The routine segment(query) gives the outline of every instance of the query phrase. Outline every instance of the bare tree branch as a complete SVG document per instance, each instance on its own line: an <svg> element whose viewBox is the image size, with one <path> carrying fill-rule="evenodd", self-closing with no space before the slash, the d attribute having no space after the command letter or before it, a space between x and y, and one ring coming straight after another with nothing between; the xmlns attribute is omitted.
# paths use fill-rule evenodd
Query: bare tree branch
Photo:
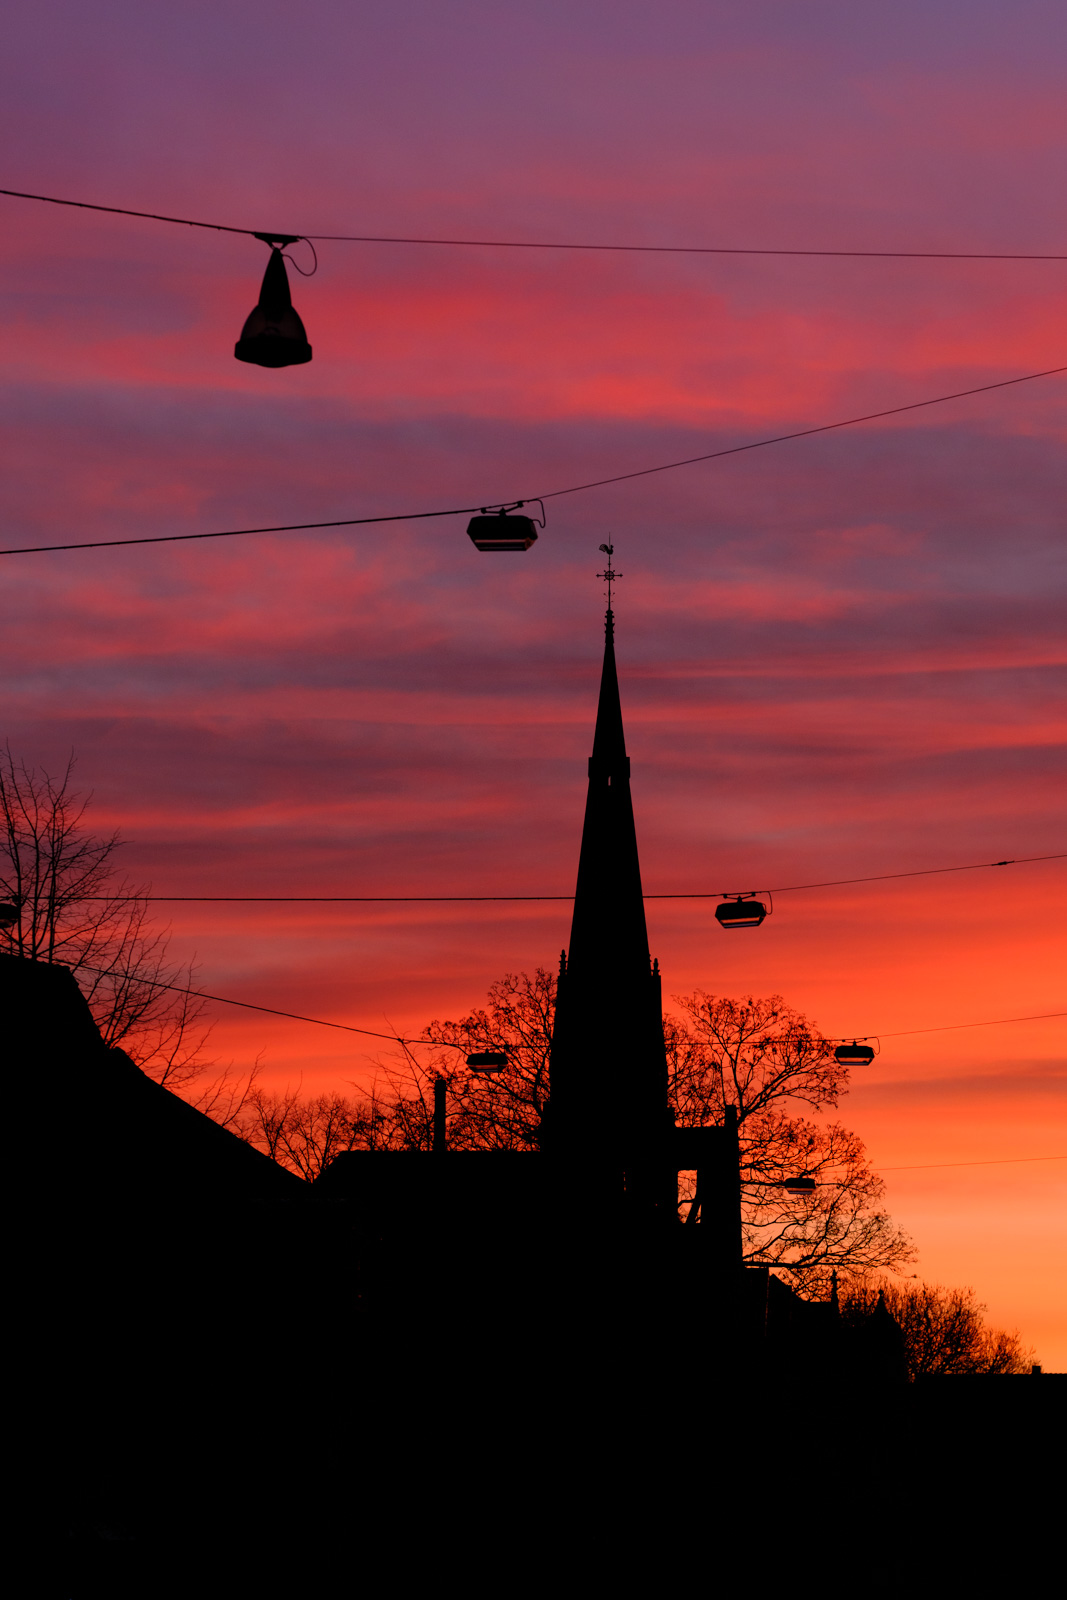
<svg viewBox="0 0 1067 1600"><path fill-rule="evenodd" d="M726 1105L737 1107L741 1160L743 1251L747 1260L771 1263L790 1272L796 1287L812 1291L824 1285L833 1270L848 1276L895 1269L914 1257L912 1242L892 1222L884 1208L884 1183L867 1163L862 1141L838 1123L816 1122L797 1112L835 1107L848 1088L850 1070L836 1061L832 1044L779 997L731 999L698 991L676 999L683 1019L668 1021L666 1029L670 1094L677 1121L684 1126L722 1124ZM781 1185L793 1177L812 1178L817 1186L811 1193L791 1194Z"/></svg>
<svg viewBox="0 0 1067 1600"><path fill-rule="evenodd" d="M835 1060L832 1044L780 998L731 1000L700 992L678 999L681 1017L665 1019L670 1101L678 1125L722 1125L727 1104L738 1108L741 1155L743 1250L749 1261L771 1262L789 1272L796 1287L814 1293L834 1270L848 1279L898 1267L913 1257L912 1243L885 1212L883 1182L867 1163L862 1141L838 1122L817 1121L805 1113L835 1108L848 1087L849 1071ZM540 968L533 974L507 974L491 987L486 1005L457 1020L433 1020L424 1031L432 1050L424 1061L406 1044L398 1061L381 1063L388 1091L353 1136L352 1148L429 1149L433 1138L433 1082L446 1079L447 1140L450 1150L537 1150L542 1114L549 1097L549 1063L556 997L555 975ZM487 1050L507 1056L506 1070L488 1075L466 1068L466 1055ZM800 1176L813 1179L817 1187L809 1194L789 1194L782 1180ZM681 1197L692 1199L696 1174L682 1175Z"/></svg>
<svg viewBox="0 0 1067 1600"><path fill-rule="evenodd" d="M240 1112L233 1120L234 1130L277 1162L311 1183L338 1154L357 1148L366 1149L405 1148L398 1138L394 1101L385 1106L375 1092L359 1100L328 1092L312 1098L288 1089L283 1093L268 1093L256 1084L246 1093Z"/></svg>
<svg viewBox="0 0 1067 1600"><path fill-rule="evenodd" d="M192 1091L214 1064L203 1055L212 1028L204 1023L205 1001L193 993L194 965L178 965L168 957L168 934L151 923L146 891L120 874L118 855L123 844L118 834L93 834L84 820L91 797L73 789L74 757L56 778L16 760L8 744L0 753L0 897L14 903L17 917L6 935L7 948L22 958L68 966L75 975L106 1044L122 1047L148 1075L227 1124L240 1115L240 1103L256 1073L235 1075L231 1067L198 1095Z"/></svg>
<svg viewBox="0 0 1067 1600"><path fill-rule="evenodd" d="M984 1320L985 1306L978 1302L973 1288L950 1289L924 1283L900 1284L881 1279L851 1284L842 1299L842 1311L846 1321L856 1326L874 1314L880 1296L902 1330L909 1378L982 1374L1028 1374L1036 1352L1023 1346L1019 1333L987 1328Z"/></svg>

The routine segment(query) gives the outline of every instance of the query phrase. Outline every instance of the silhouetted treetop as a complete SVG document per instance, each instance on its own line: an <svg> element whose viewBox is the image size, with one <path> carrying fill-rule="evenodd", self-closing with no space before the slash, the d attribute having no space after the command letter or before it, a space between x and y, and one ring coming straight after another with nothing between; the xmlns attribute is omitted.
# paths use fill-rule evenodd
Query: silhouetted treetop
<svg viewBox="0 0 1067 1600"><path fill-rule="evenodd" d="M895 1283L880 1281L850 1284L842 1298L842 1311L846 1321L857 1324L873 1315L880 1295L902 1330L909 1378L913 1380L929 1376L1014 1375L1028 1373L1035 1358L1034 1350L1023 1347L1019 1333L993 1329L985 1325L985 1306L979 1303L973 1287L952 1289L920 1282Z"/></svg>
<svg viewBox="0 0 1067 1600"><path fill-rule="evenodd" d="M225 1125L239 1114L248 1073L236 1078L227 1070L208 1080L204 1049L210 1029L202 1023L205 1004L192 990L193 966L170 960L168 933L152 923L145 889L122 875L118 858L123 842L116 832L94 832L85 818L92 796L74 788L74 756L57 776L29 767L6 746L0 752L0 898L15 905L15 919L0 939L0 946L25 959L68 966L82 989L105 1044L121 1047L148 1075Z"/></svg>

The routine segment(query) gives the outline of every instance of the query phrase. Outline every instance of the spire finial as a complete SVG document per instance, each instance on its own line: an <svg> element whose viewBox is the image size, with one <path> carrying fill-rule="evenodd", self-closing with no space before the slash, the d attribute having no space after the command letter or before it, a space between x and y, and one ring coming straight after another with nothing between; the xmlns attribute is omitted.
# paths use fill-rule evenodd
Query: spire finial
<svg viewBox="0 0 1067 1600"><path fill-rule="evenodd" d="M612 584L624 574L613 569L612 560L614 549L613 544L605 543L599 546L600 551L604 552L607 556L606 570L596 575L607 582L607 600L608 604L607 615L609 623L613 620L612 603Z"/></svg>

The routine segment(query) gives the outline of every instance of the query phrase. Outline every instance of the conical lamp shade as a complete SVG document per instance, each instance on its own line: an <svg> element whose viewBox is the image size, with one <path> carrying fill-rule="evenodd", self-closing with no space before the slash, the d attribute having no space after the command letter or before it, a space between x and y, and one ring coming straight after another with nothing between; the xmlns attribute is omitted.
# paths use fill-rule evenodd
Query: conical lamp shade
<svg viewBox="0 0 1067 1600"><path fill-rule="evenodd" d="M292 306L289 285L284 261L280 249L272 248L265 272L258 303L245 322L241 336L235 347L235 357L239 360L269 368L276 368L309 362L313 356L302 321Z"/></svg>

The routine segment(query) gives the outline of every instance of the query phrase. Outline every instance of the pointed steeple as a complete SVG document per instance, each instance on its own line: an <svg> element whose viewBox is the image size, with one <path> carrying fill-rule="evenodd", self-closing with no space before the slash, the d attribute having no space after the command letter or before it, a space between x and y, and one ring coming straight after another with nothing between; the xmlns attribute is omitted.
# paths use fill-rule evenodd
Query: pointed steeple
<svg viewBox="0 0 1067 1600"><path fill-rule="evenodd" d="M599 1181L628 1194L646 1210L659 1207L664 1192L660 1171L665 1127L669 1121L659 973L650 958L614 646L614 615L609 607L606 618L604 655L569 949L560 979L551 1061L551 1141L559 1152L600 1172Z"/></svg>
<svg viewBox="0 0 1067 1600"><path fill-rule="evenodd" d="M606 616L604 657L593 749L588 766L589 781L568 958L568 973L587 979L598 973L598 981L612 988L649 974L650 960L630 783L630 762L626 751L614 646L614 618L610 609Z"/></svg>
<svg viewBox="0 0 1067 1600"><path fill-rule="evenodd" d="M617 763L628 768L614 645L614 613L609 607L605 616L605 650L592 755L591 760Z"/></svg>

